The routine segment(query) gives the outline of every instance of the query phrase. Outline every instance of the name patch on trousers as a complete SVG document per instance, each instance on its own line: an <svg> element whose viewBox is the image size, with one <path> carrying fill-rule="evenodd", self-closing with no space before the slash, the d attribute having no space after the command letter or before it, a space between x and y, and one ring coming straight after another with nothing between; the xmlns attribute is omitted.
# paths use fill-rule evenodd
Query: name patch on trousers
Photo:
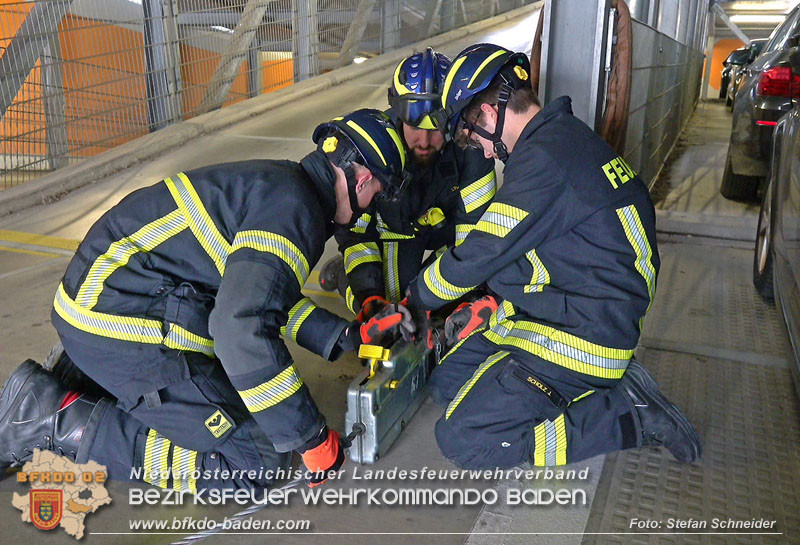
<svg viewBox="0 0 800 545"><path fill-rule="evenodd" d="M519 366L515 366L512 371L512 375L523 382L530 387L539 391L548 397L553 404L557 407L562 408L566 407L568 404L563 397L551 388L548 384L525 369Z"/></svg>
<svg viewBox="0 0 800 545"><path fill-rule="evenodd" d="M216 410L205 422L205 425L214 437L219 438L232 427L231 422L224 416L220 410Z"/></svg>

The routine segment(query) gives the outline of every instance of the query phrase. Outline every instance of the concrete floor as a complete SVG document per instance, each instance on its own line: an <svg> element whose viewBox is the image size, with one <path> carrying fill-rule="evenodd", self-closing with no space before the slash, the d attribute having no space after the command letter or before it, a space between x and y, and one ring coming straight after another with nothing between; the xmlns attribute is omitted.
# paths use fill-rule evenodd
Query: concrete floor
<svg viewBox="0 0 800 545"><path fill-rule="evenodd" d="M708 445L721 444L720 427L682 392L703 387L712 398L715 384L673 377L664 362L681 359L688 366L725 360L733 365L759 365L764 361L785 372L791 355L775 309L762 303L748 286L746 274L753 248L747 238L757 208L724 200L718 192L731 118L719 103L701 103L654 192L658 204L661 251L664 262L657 295L642 340L644 364L656 367L666 393L684 407ZM346 479L325 485L330 488L458 488L493 489L503 496L508 489L569 487L585 489L590 505L575 507L510 506L501 501L492 506L441 507L437 506L309 506L295 500L289 506L265 508L254 516L262 520L311 520L311 531L321 535L298 534L213 536L206 543L332 543L540 543L544 544L730 542L727 537L664 536L640 532L632 537L628 524L633 517L662 517L663 511L647 502L633 503L630 495L645 492L667 497L679 505L696 492L697 473L707 474L710 483L726 480L725 468L747 470L738 456L724 461L713 447L706 459L692 467L677 466L661 449L642 450L644 478L623 491L629 454L599 457L574 466L587 470L588 478L567 481L510 479L407 481L355 481L352 463ZM0 380L25 358L43 359L56 337L49 320L52 297L71 252L48 239L20 242L4 230L80 240L90 225L127 193L180 170L223 161L260 157L299 159L313 147L308 136L319 121L358 107L384 107L389 68L354 80L214 134L193 140L174 152L77 191L56 202L0 219L0 344ZM169 519L187 516L221 519L241 510L234 507L133 507L127 504L127 489L140 486L117 482L108 484L113 503L87 518L85 543L129 543L135 545L173 543L186 534L127 534L130 519ZM292 345L300 372L332 426L343 428L346 384L362 369L354 357L330 365ZM439 454L431 430L442 411L427 401L388 455L372 468L453 469ZM10 504L11 491L23 492L26 488L9 479L0 482L0 542L73 543L60 529L46 535L19 520L20 514ZM452 55L471 43L490 40L516 50L529 51L537 14L448 45L443 51ZM312 278L306 290L317 302L343 315L347 312L338 299L319 291ZM655 467L684 484L674 493L669 485L653 488L645 473ZM787 398L782 410L770 415L776 426L799 420L797 403ZM781 537L775 543L800 532L800 523L779 513ZM741 409L732 396L720 398L713 408L722 413ZM737 516L740 508L709 498L709 505L728 516ZM773 505L783 501L781 491L753 501L750 506L758 515L760 500ZM781 458L785 471L794 470L797 460ZM765 326L752 333L746 325L759 320ZM709 236L709 225L723 232L724 237ZM629 507L619 516L620 504ZM791 433L783 441L795 440Z"/></svg>

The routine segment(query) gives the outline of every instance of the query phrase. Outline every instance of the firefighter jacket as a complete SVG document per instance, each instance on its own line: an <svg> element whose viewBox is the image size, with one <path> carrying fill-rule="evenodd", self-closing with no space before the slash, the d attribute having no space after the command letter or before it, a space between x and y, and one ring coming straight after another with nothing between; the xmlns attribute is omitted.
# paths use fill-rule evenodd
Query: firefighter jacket
<svg viewBox="0 0 800 545"><path fill-rule="evenodd" d="M572 115L570 98L562 97L543 108L524 128L507 162L503 185L481 219L462 244L449 250L423 271L412 286L409 303L428 309L438 308L484 282L504 300L482 334L503 349L525 352L575 372L602 379L620 379L639 339L642 321L654 295L660 262L656 244L655 214L647 187L626 163L588 127Z"/></svg>
<svg viewBox="0 0 800 545"><path fill-rule="evenodd" d="M459 244L474 227L496 193L496 178L493 160L489 160L476 150L461 150L452 142L445 145L437 161L430 168L414 170L411 165L412 182L398 202L382 201L361 216L352 228L338 230L336 235L349 283L345 299L348 307L356 314L360 308L362 301L371 295L379 295L393 302L402 299L408 283L420 271L424 249L443 250L450 245Z"/></svg>
<svg viewBox="0 0 800 545"><path fill-rule="evenodd" d="M317 307L300 291L332 231L336 206L333 185L336 175L323 153L315 151L298 163L286 161L249 161L216 165L176 175L127 196L93 225L68 267L54 301L53 321L60 334L81 337L83 342L95 346L105 344L109 353L141 354L146 359L149 350L198 352L219 359L248 410L280 452L296 449L316 435L325 423L294 365L280 333L327 359L337 355L336 340L349 322ZM128 369L114 369L135 397L180 381L186 372L176 364L124 376Z"/></svg>

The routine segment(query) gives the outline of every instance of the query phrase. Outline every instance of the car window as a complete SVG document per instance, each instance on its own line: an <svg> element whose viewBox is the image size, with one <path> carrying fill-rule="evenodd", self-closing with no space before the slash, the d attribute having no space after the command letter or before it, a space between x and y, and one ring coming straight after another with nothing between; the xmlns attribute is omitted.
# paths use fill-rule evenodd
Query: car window
<svg viewBox="0 0 800 545"><path fill-rule="evenodd" d="M776 28L773 32L764 48L764 53L769 52L784 48L789 38L797 33L798 20L800 19L800 9L795 8L787 17L783 23Z"/></svg>
<svg viewBox="0 0 800 545"><path fill-rule="evenodd" d="M730 54L726 62L740 65L746 63L749 59L749 51L746 49L737 49Z"/></svg>

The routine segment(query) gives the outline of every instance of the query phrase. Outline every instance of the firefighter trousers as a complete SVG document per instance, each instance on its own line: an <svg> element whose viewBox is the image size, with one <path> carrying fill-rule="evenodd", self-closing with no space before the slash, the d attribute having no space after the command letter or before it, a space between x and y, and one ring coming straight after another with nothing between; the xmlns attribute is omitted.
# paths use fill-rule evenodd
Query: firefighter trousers
<svg viewBox="0 0 800 545"><path fill-rule="evenodd" d="M444 456L459 467L480 469L513 467L528 463L538 466L562 465L579 461L596 455L637 446L632 404L616 384L620 381L595 378L566 369L521 350L508 351L486 339L479 330L447 353L432 373L430 384L432 398L438 405L446 405L445 414L436 422L435 431L437 442Z"/></svg>
<svg viewBox="0 0 800 545"><path fill-rule="evenodd" d="M206 488L267 488L275 479L276 470L288 467L291 453L277 453L271 443L249 414L218 360L197 354L144 345L133 351L129 342L123 351L110 350L107 338L90 344L62 333L61 338L67 354L78 368L117 399L116 403L109 403L94 412L83 439L91 441L87 458L107 466L109 478L120 480L141 480L160 487L194 491Z"/></svg>

